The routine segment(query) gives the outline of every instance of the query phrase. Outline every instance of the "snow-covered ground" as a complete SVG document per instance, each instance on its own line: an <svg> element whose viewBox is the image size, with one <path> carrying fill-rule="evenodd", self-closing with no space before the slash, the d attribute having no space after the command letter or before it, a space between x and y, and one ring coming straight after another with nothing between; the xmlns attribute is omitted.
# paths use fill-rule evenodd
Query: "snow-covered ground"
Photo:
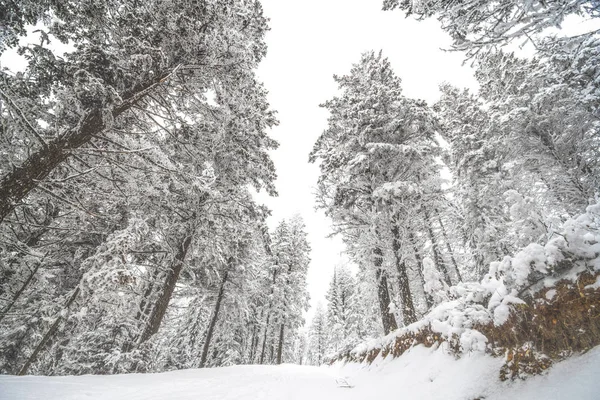
<svg viewBox="0 0 600 400"><path fill-rule="evenodd" d="M600 347L556 365L545 375L510 383L498 381L498 369L502 361L478 353L458 360L443 351L417 347L395 360L379 360L372 366L349 365L341 367L314 367L290 365L274 366L240 366L224 368L179 371L157 374L139 374L107 376L49 377L28 376L24 377L0 376L0 399L91 400L109 399L114 400L188 400L259 400L300 399L304 400L403 399L419 399L470 400L481 398L486 400L499 399L567 399L590 400L600 398ZM341 378L345 378L353 387L341 387Z"/></svg>

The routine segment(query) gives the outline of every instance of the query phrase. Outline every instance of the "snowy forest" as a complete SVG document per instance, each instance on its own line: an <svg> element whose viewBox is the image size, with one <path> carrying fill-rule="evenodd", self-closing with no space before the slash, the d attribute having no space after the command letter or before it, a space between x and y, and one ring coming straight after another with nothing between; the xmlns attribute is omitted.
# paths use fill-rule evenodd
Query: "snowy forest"
<svg viewBox="0 0 600 400"><path fill-rule="evenodd" d="M143 2L119 0L45 1L3 1L0 20L0 371L3 375L105 375L258 364L303 364L369 363L388 356L399 357L414 346L443 347L456 358L476 351L502 360L499 376L502 381L543 373L556 363L600 345L600 125L600 22L590 31L572 34L559 29L567 18L599 22L600 2L593 0L434 1L380 0L379 8L398 19L437 20L452 43L448 51L459 52L474 74L477 90L441 83L437 102L405 96L403 82L384 52L376 49L360 54L346 72L332 76L337 88L320 106L329 118L305 160L320 170L314 185L314 207L328 217L333 235L344 240L346 261L327 266L332 272L325 299L310 299L309 269L321 262L312 258L309 230L301 214L270 223L271 210L257 198L258 191L277 197L277 166L270 156L279 143L270 133L280 122L256 69L267 54L269 21L259 0L152 0ZM23 68L12 67L9 57L24 59Z"/></svg>
<svg viewBox="0 0 600 400"><path fill-rule="evenodd" d="M35 1L19 3L10 8L2 44L4 49L17 46L28 62L26 71L2 75L2 141L0 190L2 314L0 341L0 371L12 374L107 374L248 363L273 363L296 358L300 341L297 333L307 301L305 276L310 254L301 217L282 221L272 233L265 225L267 210L252 199L252 187L274 193L274 166L266 152L278 145L266 133L277 121L266 100L266 92L252 71L267 51L263 38L267 25L258 2L219 1L194 4L175 1L156 1L142 6L131 2L91 1L54 4ZM48 22L38 45L19 48L18 40L28 25L40 20ZM57 57L49 48L50 35L75 47L65 58Z"/></svg>

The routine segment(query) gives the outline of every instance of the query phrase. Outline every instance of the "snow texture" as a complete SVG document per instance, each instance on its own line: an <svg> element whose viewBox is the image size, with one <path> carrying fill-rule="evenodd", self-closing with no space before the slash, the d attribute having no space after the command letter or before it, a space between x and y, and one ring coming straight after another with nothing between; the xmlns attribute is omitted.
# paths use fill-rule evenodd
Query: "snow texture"
<svg viewBox="0 0 600 400"><path fill-rule="evenodd" d="M589 400L596 399L600 389L600 348L557 364L545 375L533 377L525 381L500 382L497 371L503 360L479 353L458 360L442 348L434 349L417 346L394 360L377 358L371 367L356 364L328 367L315 367L291 365L271 366L238 366L212 369L186 370L155 374L136 374L105 376L26 377L0 376L0 398L26 400L73 400L77 399L102 400L161 400L165 399L192 400L240 400L283 399L340 400L394 398L444 400L484 398L488 400L505 399L568 399Z"/></svg>

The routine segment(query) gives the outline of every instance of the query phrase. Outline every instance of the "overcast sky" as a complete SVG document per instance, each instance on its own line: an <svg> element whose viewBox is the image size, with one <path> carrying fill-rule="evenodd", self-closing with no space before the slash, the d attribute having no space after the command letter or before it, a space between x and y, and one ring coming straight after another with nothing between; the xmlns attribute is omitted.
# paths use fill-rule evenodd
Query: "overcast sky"
<svg viewBox="0 0 600 400"><path fill-rule="evenodd" d="M280 142L280 148L271 154L278 172L277 188L280 196L274 199L260 194L258 198L274 211L268 225L273 229L278 221L298 213L304 218L312 248L308 282L312 307L324 298L334 266L339 262L344 248L340 239L325 238L331 231L331 224L322 212L315 212L314 188L319 174L318 166L308 163L308 155L315 141L326 126L327 114L319 105L333 96L337 88L332 76L346 74L364 51L381 50L390 60L396 73L402 79L405 95L433 103L439 96L438 85L445 81L461 87L475 87L471 68L462 66L463 54L440 50L449 47L450 39L440 28L436 20L418 22L404 17L400 12L382 12L380 0L307 0L300 2L273 0L262 0L265 14L270 20L271 31L267 34L268 54L259 69L259 75L269 91L269 100L273 109L277 110L280 125L273 130L271 136Z"/></svg>

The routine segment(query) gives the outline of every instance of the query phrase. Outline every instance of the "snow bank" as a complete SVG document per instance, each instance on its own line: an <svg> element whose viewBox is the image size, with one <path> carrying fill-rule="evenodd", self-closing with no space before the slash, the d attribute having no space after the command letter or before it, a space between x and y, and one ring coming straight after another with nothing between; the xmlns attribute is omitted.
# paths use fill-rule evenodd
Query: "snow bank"
<svg viewBox="0 0 600 400"><path fill-rule="evenodd" d="M451 355L443 346L437 349L418 346L412 348L401 356L392 360L379 357L369 366L353 363L339 367L339 373L358 388L366 386L371 387L371 392L365 392L363 399L370 398L376 399L380 398L431 399L457 400L485 398L486 400L517 399L527 400L532 399L577 399L586 400L597 399L600 388L600 381L596 378L600 372L600 347L594 349L584 355L575 357L557 364L544 375L533 377L527 380L500 381L497 372L503 360L481 353L474 353L458 359Z"/></svg>
<svg viewBox="0 0 600 400"><path fill-rule="evenodd" d="M416 346L394 360L379 358L370 366L355 364L331 367L314 367L289 365L275 366L241 366L196 370L186 370L156 374L138 374L99 376L41 377L33 376L0 376L0 398L8 400L73 400L77 399L100 400L162 400L166 399L189 400L360 400L368 399L457 400L484 398L488 400L513 399L566 399L593 400L600 391L600 348L596 348L585 354L555 365L547 374L522 381L500 381L497 372L501 360L482 353L474 353L467 357L457 359L444 350ZM352 387L339 387L346 380Z"/></svg>
<svg viewBox="0 0 600 400"><path fill-rule="evenodd" d="M563 346L562 350L575 351L585 350L600 342L600 338L589 336L578 341L571 336L580 334L569 330L557 318L573 319L581 324L576 328L592 328L589 316L596 305L600 306L600 247L600 205L588 206L585 214L566 221L562 232L557 233L544 245L530 244L514 255L505 257L502 261L491 263L488 273L481 282L467 282L448 288L445 296L435 296L439 299L448 298L435 307L419 321L399 329L385 337L362 344L350 351L336 356L332 360L371 362L380 355L384 357L391 353L397 357L417 344L423 344L429 347L446 343L454 354L489 353L510 355L537 365L534 370L541 371L551 364L532 354L528 342L537 340L543 323L548 323L542 328L560 335L568 334L576 343L572 345L550 340L557 348ZM569 307L562 307L565 300L569 300ZM519 375L519 371L515 370L508 375ZM550 349L556 353L561 353L556 349ZM519 316L511 319L519 311ZM442 288L436 287L437 293ZM573 307L572 314L568 308Z"/></svg>

